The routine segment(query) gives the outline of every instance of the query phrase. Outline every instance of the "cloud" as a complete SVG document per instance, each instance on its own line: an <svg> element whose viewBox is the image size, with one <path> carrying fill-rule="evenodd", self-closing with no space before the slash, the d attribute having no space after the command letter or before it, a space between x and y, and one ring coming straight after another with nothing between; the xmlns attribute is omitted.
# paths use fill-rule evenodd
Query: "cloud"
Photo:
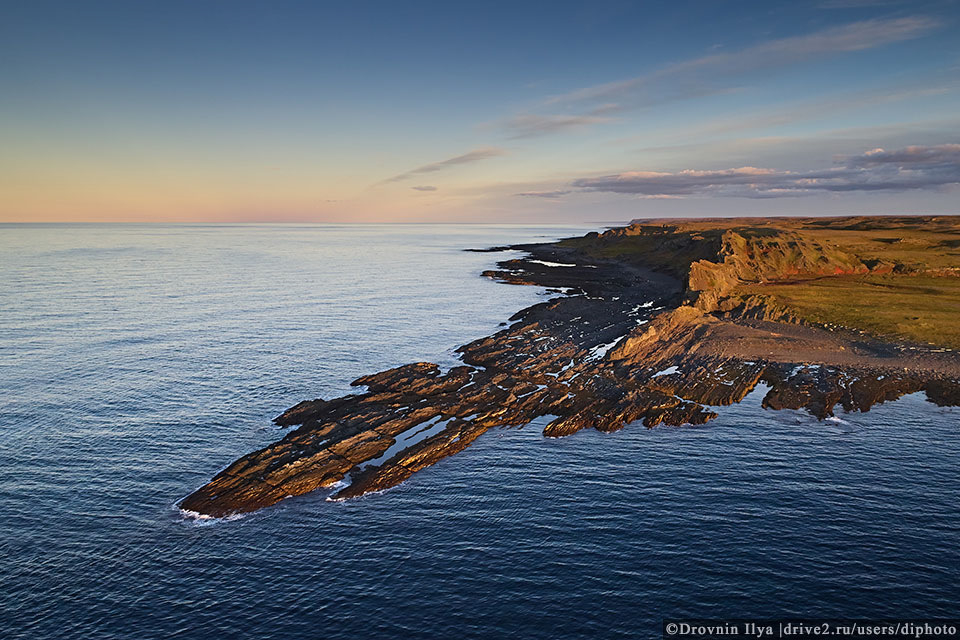
<svg viewBox="0 0 960 640"><path fill-rule="evenodd" d="M512 131L511 138L516 139L535 137L581 127L592 124L607 122L608 119L585 115L570 116L554 115L521 114L507 120L504 124L507 129Z"/></svg>
<svg viewBox="0 0 960 640"><path fill-rule="evenodd" d="M681 88L672 90L680 96L695 90L695 81L709 81L720 76L739 74L760 69L791 64L831 54L864 50L920 37L940 25L935 19L920 16L891 19L874 19L825 29L809 34L772 40L734 52L713 54L674 64L652 73L620 81L587 87L553 98L552 103L618 99L644 88L664 90L666 81L679 84ZM665 96L652 92L632 96L642 102L660 99Z"/></svg>
<svg viewBox="0 0 960 640"><path fill-rule="evenodd" d="M762 111L739 115L732 118L721 118L686 127L683 134L694 139L745 131L779 127L798 122L814 120L835 115L839 112L868 108L883 104L917 100L924 97L944 95L960 90L960 81L938 77L933 80L893 88L887 87L875 90L852 92L829 98L801 103L790 103Z"/></svg>
<svg viewBox="0 0 960 640"><path fill-rule="evenodd" d="M543 107L555 111L559 105L581 106L579 113L556 115L526 113L504 120L500 125L514 138L532 137L610 121L605 113L632 108L639 108L736 91L740 87L734 79L755 72L767 71L839 53L861 51L917 38L940 26L940 22L928 17L908 17L868 20L824 29L803 35L771 40L733 52L718 52L670 65L649 73L622 80L585 87L548 99Z"/></svg>
<svg viewBox="0 0 960 640"><path fill-rule="evenodd" d="M397 175L382 181L378 184L384 184L398 182L420 175L441 171L451 167L462 165L471 164L484 160L504 155L507 153L504 149L493 147L484 147L441 161L425 165Z"/></svg>
<svg viewBox="0 0 960 640"><path fill-rule="evenodd" d="M558 115L520 114L506 120L501 125L510 132L511 139L519 139L535 137L583 127L594 124L606 123L613 120L606 115L618 110L618 104L606 104L598 106L583 114L577 115Z"/></svg>
<svg viewBox="0 0 960 640"><path fill-rule="evenodd" d="M426 192L431 192L439 190L436 186L430 185L422 185L420 186L412 186L411 189Z"/></svg>
<svg viewBox="0 0 960 640"><path fill-rule="evenodd" d="M878 7L903 4L905 0L825 0L817 6L826 9L846 9L857 8Z"/></svg>
<svg viewBox="0 0 960 640"><path fill-rule="evenodd" d="M828 192L902 191L939 188L960 183L960 143L930 146L913 146L891 151L875 149L862 154L841 159L842 165L819 170L796 172L754 167L744 167L720 170L686 170L675 172L632 171L575 180L571 185L582 190L638 195L644 197L707 197L711 196L756 198L793 197Z"/></svg>
<svg viewBox="0 0 960 640"><path fill-rule="evenodd" d="M911 165L921 167L948 166L960 163L960 144L945 144L933 146L909 146L903 149L892 151L888 151L878 148L850 158L845 159L848 165L858 167L876 167L886 165L895 165L902 166Z"/></svg>
<svg viewBox="0 0 960 640"><path fill-rule="evenodd" d="M551 199L559 198L574 192L570 190L556 190L554 191L524 192L514 194L515 196L526 197L531 197Z"/></svg>

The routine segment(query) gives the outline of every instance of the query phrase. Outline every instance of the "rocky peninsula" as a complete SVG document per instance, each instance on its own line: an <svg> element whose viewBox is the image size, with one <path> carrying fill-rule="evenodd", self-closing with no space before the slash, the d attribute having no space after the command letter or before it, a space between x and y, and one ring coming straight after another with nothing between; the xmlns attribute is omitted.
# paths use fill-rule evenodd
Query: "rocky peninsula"
<svg viewBox="0 0 960 640"><path fill-rule="evenodd" d="M837 411L868 411L873 405L919 391L939 406L960 404L960 283L960 216L908 216L900 217L692 219L638 220L625 227L553 243L485 249L525 251L525 257L505 260L483 275L508 284L544 286L559 295L516 313L502 331L458 348L463 364L446 371L424 361L364 376L351 383L366 391L337 398L306 400L283 412L274 422L293 429L277 442L237 460L181 502L182 510L215 517L250 512L323 487L331 490L330 500L348 499L396 486L418 471L464 449L489 428L524 425L541 416L553 417L543 430L546 437L569 436L586 427L611 432L639 422L645 426L703 424L763 383L765 409L804 409L822 420Z"/></svg>

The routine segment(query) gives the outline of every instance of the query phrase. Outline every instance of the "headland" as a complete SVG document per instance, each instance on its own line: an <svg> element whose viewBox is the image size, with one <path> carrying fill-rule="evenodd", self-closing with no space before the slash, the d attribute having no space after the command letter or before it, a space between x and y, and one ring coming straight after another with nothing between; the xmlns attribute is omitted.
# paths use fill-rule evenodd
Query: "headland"
<svg viewBox="0 0 960 640"><path fill-rule="evenodd" d="M873 405L921 391L938 406L960 404L960 216L858 217L839 218L639 219L628 226L552 243L489 248L482 251L523 250L525 257L505 260L483 275L505 283L546 287L558 296L517 312L500 332L458 348L463 364L444 372L436 364L419 362L364 376L351 383L365 391L328 400L305 400L276 417L276 425L293 428L280 441L240 458L182 501L182 510L215 517L253 511L317 489L328 488L336 501L395 487L416 472L462 450L488 429L524 425L541 416L553 417L543 430L546 437L568 436L588 427L611 433L637 422L646 426L704 424L763 384L765 409L803 409L822 420L838 411L868 411Z"/></svg>

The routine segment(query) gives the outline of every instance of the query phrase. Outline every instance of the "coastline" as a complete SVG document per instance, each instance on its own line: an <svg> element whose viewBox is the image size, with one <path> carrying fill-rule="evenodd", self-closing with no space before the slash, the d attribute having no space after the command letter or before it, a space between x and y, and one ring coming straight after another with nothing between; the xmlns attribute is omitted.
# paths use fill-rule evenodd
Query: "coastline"
<svg viewBox="0 0 960 640"><path fill-rule="evenodd" d="M750 269L771 282L771 264L793 280L870 269L841 251L816 242L798 252L794 229L785 242L767 229L737 245L720 261L709 261L732 247L728 227L720 235L682 228L674 221L646 221L638 225L553 243L492 248L524 250L527 256L502 262L482 275L510 284L543 286L562 295L519 311L502 331L458 348L464 364L444 373L432 363L416 363L361 377L351 384L368 388L366 393L300 402L274 420L280 426L297 426L278 442L236 461L180 503L183 510L216 517L252 511L319 488L339 488L330 499L347 499L396 486L417 471L462 450L491 427L521 426L540 416L556 416L544 429L544 436L561 437L588 427L611 432L641 420L645 426L701 424L715 418L720 407L738 402L761 382L770 387L762 403L766 409L801 408L822 419L832 415L837 404L848 411L867 411L872 405L922 390L937 405L960 405L960 361L950 349L877 339L852 329L816 326L757 293L739 295L737 287L752 286ZM789 246L791 253L771 262L755 259L754 250L761 245L769 256L771 246ZM619 243L641 239L641 251L623 255L603 255ZM773 219L752 219L749 229L774 225ZM697 226L717 223L699 219ZM899 218L883 224L903 224Z"/></svg>

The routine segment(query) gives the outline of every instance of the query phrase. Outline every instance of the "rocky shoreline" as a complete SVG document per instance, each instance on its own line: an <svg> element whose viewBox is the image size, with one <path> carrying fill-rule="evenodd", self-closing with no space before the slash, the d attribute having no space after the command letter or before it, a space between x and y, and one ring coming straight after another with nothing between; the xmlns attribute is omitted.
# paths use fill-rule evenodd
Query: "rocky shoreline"
<svg viewBox="0 0 960 640"><path fill-rule="evenodd" d="M838 406L848 411L868 411L872 405L922 390L937 405L960 405L960 362L955 352L923 347L910 349L850 331L837 331L798 322L784 310L754 300L731 306L713 291L691 296L690 279L670 269L654 270L622 259L606 258L560 243L508 247L525 251L526 257L501 261L496 269L482 274L505 283L546 287L560 295L516 313L502 331L458 348L464 364L444 372L434 363L415 363L362 377L351 383L367 391L329 400L304 400L274 419L279 426L296 427L275 443L239 459L181 502L181 510L214 517L253 511L320 488L333 489L330 499L343 500L394 487L420 470L462 450L491 427L522 426L541 416L551 416L543 435L558 438L588 428L611 432L640 421L647 427L706 423L724 406L740 401L761 382L769 386L762 405L771 409L804 409L819 418L829 417Z"/></svg>

